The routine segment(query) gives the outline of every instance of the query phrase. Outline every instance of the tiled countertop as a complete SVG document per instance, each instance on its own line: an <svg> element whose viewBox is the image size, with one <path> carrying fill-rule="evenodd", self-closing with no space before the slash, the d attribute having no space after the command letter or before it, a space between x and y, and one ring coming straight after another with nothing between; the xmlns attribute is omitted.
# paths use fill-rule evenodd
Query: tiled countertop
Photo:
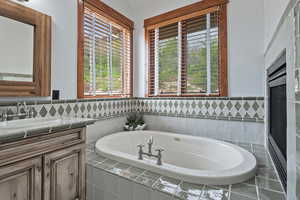
<svg viewBox="0 0 300 200"><path fill-rule="evenodd" d="M120 177L130 181L136 184L140 184L153 190L161 192L169 196L173 200L285 200L286 198L271 161L263 146L251 144L237 144L240 146L252 152L256 157L258 161L258 169L255 177L243 183L238 184L218 186L210 185L199 185L186 182L149 171L132 166L113 160L100 156L94 152L94 144L89 144L87 147L87 161L88 169L105 171L106 172ZM93 184L93 180L88 179L97 179L97 177L87 176L87 181Z"/></svg>
<svg viewBox="0 0 300 200"><path fill-rule="evenodd" d="M6 128L6 125L10 123L14 123L14 121L1 122L0 125L0 144L3 143L15 141L30 137L36 136L42 134L50 134L61 130L65 130L83 127L92 124L96 121L95 119L81 118L72 118L62 117L60 118L43 118L43 123L39 124L38 125L38 120L42 120L40 119L36 119L37 123L31 126L27 126L21 127L22 123L21 120L17 120L16 119L17 123L21 124L20 127L10 128ZM27 120L31 120L34 122L35 119L24 119Z"/></svg>

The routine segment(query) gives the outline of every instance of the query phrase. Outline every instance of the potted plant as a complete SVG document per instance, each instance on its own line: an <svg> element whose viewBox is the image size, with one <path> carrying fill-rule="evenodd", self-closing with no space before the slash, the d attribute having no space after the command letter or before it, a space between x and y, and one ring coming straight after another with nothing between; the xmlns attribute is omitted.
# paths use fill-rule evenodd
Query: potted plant
<svg viewBox="0 0 300 200"><path fill-rule="evenodd" d="M143 116L139 114L134 113L127 115L127 121L124 127L124 130L128 131L143 130L146 128L146 125L143 119Z"/></svg>

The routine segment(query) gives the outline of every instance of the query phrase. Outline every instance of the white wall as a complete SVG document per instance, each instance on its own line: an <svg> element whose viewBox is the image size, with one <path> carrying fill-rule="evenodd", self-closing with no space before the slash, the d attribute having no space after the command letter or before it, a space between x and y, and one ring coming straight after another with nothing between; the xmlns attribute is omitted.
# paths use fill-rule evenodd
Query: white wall
<svg viewBox="0 0 300 200"><path fill-rule="evenodd" d="M276 29L281 17L283 14L290 0L264 0L264 16L265 32L264 36L265 40L265 49L275 32Z"/></svg>
<svg viewBox="0 0 300 200"><path fill-rule="evenodd" d="M263 68L264 64L263 51L264 44L263 21L263 0L257 0L245 1L237 0L231 0L228 5L228 48L229 61L228 65L229 91L229 96L263 96ZM145 19L192 3L198 1L194 0L187 1L175 0L170 1L166 0L154 0L150 1L143 1L143 3L137 3L135 11L137 12L135 36L135 70L134 74L135 96L143 97L145 93L145 80L146 76L144 36L143 21Z"/></svg>

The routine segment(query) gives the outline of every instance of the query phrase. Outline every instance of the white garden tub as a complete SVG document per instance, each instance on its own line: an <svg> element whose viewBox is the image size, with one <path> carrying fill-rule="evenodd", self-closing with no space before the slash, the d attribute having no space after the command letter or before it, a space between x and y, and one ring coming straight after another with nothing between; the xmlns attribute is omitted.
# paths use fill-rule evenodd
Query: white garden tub
<svg viewBox="0 0 300 200"><path fill-rule="evenodd" d="M134 131L132 132L122 132L103 137L97 141L96 146L97 153L103 156L138 167L153 171L158 173L192 183L220 185L227 184L232 184L242 182L252 178L255 174L257 162L254 156L249 152L235 145L224 142L211 139L164 132L148 131ZM144 152L148 152L147 142L152 135L154 140L153 149L154 154L156 148L164 148L165 150L162 154L162 166L157 166L155 158L150 159L144 155L144 160L138 160L138 144L145 144Z"/></svg>

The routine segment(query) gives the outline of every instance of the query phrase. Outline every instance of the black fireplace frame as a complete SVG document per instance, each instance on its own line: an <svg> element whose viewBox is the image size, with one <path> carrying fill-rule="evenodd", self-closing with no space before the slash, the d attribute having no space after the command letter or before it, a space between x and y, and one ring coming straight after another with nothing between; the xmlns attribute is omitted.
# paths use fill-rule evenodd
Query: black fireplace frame
<svg viewBox="0 0 300 200"><path fill-rule="evenodd" d="M268 68L267 73L268 78L267 79L268 105L268 123L268 149L277 170L283 186L286 192L287 184L287 169L286 150L284 156L283 154L272 135L271 130L271 105L271 88L273 88L279 86L286 86L286 75L287 77L286 68L286 51L284 50L280 55L276 61ZM285 137L287 137L287 129L285 133ZM286 117L285 115L285 119L286 121Z"/></svg>

